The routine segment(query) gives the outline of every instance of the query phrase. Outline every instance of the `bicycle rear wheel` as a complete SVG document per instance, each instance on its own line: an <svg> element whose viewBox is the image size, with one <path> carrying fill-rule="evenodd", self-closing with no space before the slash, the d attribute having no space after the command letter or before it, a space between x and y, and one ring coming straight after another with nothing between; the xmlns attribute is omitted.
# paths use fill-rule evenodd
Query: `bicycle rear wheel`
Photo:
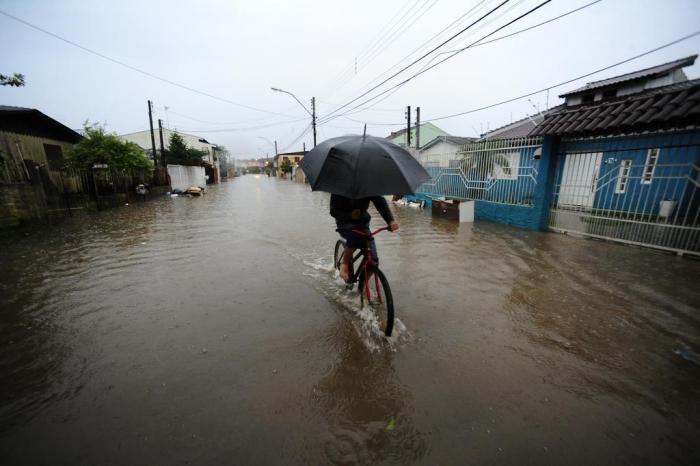
<svg viewBox="0 0 700 466"><path fill-rule="evenodd" d="M361 299L361 304L364 308L365 302L372 309L375 314L378 321L380 330L382 330L386 336L391 336L394 324L394 314L393 299L390 287L386 278L382 271L375 267L367 270L367 278L364 277L365 271L362 271L359 280L359 288Z"/></svg>

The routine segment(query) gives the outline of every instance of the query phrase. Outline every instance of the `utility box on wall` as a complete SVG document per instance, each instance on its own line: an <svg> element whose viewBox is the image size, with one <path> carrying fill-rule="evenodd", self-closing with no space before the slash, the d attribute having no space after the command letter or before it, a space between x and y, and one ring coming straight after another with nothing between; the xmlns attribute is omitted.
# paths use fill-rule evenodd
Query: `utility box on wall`
<svg viewBox="0 0 700 466"><path fill-rule="evenodd" d="M457 221L461 223L472 223L474 220L474 200L465 200L448 198L446 199L433 199L432 204L432 217L445 218Z"/></svg>

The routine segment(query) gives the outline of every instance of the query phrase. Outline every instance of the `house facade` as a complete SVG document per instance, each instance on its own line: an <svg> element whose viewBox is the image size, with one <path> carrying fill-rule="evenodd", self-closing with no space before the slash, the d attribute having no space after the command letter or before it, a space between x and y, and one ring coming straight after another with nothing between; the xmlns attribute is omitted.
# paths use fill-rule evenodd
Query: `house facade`
<svg viewBox="0 0 700 466"><path fill-rule="evenodd" d="M418 154L418 160L426 167L448 167L451 160L457 159L457 155L463 145L474 141L475 138L451 136L438 136L428 143L422 146Z"/></svg>
<svg viewBox="0 0 700 466"><path fill-rule="evenodd" d="M306 153L305 151L300 151L296 152L280 153L275 157L276 161L277 176L281 178L284 174L282 171L282 165L285 161L289 161L292 166L292 171L290 175L291 179L297 179L297 175L300 174L299 176L303 176L303 170L298 170L298 163L302 160Z"/></svg>
<svg viewBox="0 0 700 466"><path fill-rule="evenodd" d="M696 55L642 70L590 83L581 88L561 95L566 103L535 117L530 117L485 134L481 140L463 145L456 159L441 167L426 166L433 178L419 188L419 195L429 200L438 196L474 199L476 217L531 229L556 231L673 251L682 254L700 254L700 80L688 80L682 69L695 63Z"/></svg>
<svg viewBox="0 0 700 466"><path fill-rule="evenodd" d="M169 149L169 144L172 134L179 134L188 146L206 153L202 158L209 177L208 183L218 183L220 179L219 149L217 145L209 142L204 138L200 136L184 133L164 128L162 130L163 147L167 150ZM124 134L119 136L122 139L133 142L140 146L153 161L151 133L149 129L137 132ZM154 130L155 141L156 145L156 154L160 155L160 137L159 130Z"/></svg>
<svg viewBox="0 0 700 466"><path fill-rule="evenodd" d="M82 187L80 178L65 174L66 160L64 156L67 149L82 139L80 134L36 109L16 107L0 106L0 227L11 226L33 219L44 217L54 206L54 202L60 199L66 192L79 192Z"/></svg>

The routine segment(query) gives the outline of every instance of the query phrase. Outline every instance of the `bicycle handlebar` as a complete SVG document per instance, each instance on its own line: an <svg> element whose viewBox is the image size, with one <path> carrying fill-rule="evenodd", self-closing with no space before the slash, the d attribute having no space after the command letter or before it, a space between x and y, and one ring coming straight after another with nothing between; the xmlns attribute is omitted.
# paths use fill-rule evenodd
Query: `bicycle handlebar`
<svg viewBox="0 0 700 466"><path fill-rule="evenodd" d="M387 230L391 231L389 226L379 228L373 232L367 233L361 230L353 229L352 231L363 236L365 236L372 237L381 232Z"/></svg>

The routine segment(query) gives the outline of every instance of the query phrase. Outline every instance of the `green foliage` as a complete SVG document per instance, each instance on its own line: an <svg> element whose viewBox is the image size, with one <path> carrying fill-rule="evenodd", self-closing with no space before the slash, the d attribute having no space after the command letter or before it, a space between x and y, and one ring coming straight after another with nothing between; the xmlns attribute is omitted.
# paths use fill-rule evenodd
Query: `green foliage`
<svg viewBox="0 0 700 466"><path fill-rule="evenodd" d="M7 76L0 73L0 85L5 86L9 86L20 87L25 85L25 78L23 74L15 73L11 76Z"/></svg>
<svg viewBox="0 0 700 466"><path fill-rule="evenodd" d="M204 151L189 147L188 147L182 136L174 132L171 136L169 143L169 148L166 155L168 163L183 165L201 165L203 160L201 159L208 154Z"/></svg>
<svg viewBox="0 0 700 466"><path fill-rule="evenodd" d="M135 143L122 140L115 134L107 133L104 127L98 124L91 124L87 121L84 125L85 137L66 152L70 164L77 168L90 168L95 164L107 164L110 169L140 169L153 170L153 164L146 156L143 150Z"/></svg>
<svg viewBox="0 0 700 466"><path fill-rule="evenodd" d="M291 173L293 169L293 165L289 159L284 159L280 166L281 171L286 174L287 174Z"/></svg>

